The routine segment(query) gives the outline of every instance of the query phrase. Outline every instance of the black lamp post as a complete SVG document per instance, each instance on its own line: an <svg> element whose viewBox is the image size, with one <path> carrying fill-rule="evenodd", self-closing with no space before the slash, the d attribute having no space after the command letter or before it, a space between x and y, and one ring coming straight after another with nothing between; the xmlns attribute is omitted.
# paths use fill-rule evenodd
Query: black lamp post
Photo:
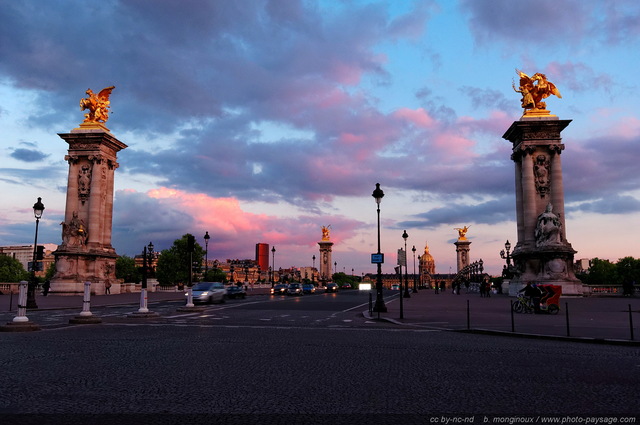
<svg viewBox="0 0 640 425"><path fill-rule="evenodd" d="M406 257L407 251L407 243L408 235L405 229L401 237L404 239L405 250L404 248L405 257L404 264L405 270L405 274L404 278L405 278L404 292L403 297L405 298L409 298L411 297L409 292L408 285L408 274Z"/></svg>
<svg viewBox="0 0 640 425"><path fill-rule="evenodd" d="M378 245L377 254L377 269L376 292L376 299L373 311L378 313L383 312L388 312L384 302L382 291L382 279L381 272L382 256L380 244L380 204L384 194L379 183L376 183L376 187L372 194L375 199L377 206L377 239Z"/></svg>
<svg viewBox="0 0 640 425"><path fill-rule="evenodd" d="M45 207L41 201L41 197L38 197L36 202L33 206L34 215L36 219L35 237L32 261L31 270L31 277L27 293L27 303L26 308L31 309L37 309L38 307L36 302L35 295L37 285L36 270L38 269L37 264L37 244L39 221L43 214Z"/></svg>
<svg viewBox="0 0 640 425"><path fill-rule="evenodd" d="M137 313L144 314L149 313L148 307L147 286L147 281L149 268L151 267L154 248L153 244L151 242L143 248L142 280L141 288L140 301L140 307Z"/></svg>
<svg viewBox="0 0 640 425"><path fill-rule="evenodd" d="M274 245L271 250L272 254L272 258L271 277L271 285L273 288L275 277L274 279L275 265L275 254L276 250Z"/></svg>
<svg viewBox="0 0 640 425"><path fill-rule="evenodd" d="M334 274L337 274L337 262L334 262Z"/></svg>
<svg viewBox="0 0 640 425"><path fill-rule="evenodd" d="M414 271L413 276L413 288L412 292L415 293L417 293L416 272L416 249L415 244L412 248L413 256L413 267Z"/></svg>
<svg viewBox="0 0 640 425"><path fill-rule="evenodd" d="M204 236L205 246L205 276L204 280L206 281L207 280L208 266L208 245L210 238L210 237L207 230Z"/></svg>
<svg viewBox="0 0 640 425"><path fill-rule="evenodd" d="M314 254L312 257L313 264L311 273L312 275L312 282L314 285L315 287L315 261L316 257Z"/></svg>

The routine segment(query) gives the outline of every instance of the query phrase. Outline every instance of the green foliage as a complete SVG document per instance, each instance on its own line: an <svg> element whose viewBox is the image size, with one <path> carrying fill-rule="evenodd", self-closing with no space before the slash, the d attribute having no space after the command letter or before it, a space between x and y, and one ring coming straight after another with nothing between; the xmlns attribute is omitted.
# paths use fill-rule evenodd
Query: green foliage
<svg viewBox="0 0 640 425"><path fill-rule="evenodd" d="M29 280L29 273L25 270L20 262L12 257L5 255L0 255L0 282L11 283Z"/></svg>
<svg viewBox="0 0 640 425"><path fill-rule="evenodd" d="M358 288L359 282L360 281L359 277L345 274L344 272L340 272L338 273L334 273L332 276L333 281L341 287L345 283L350 283L352 288Z"/></svg>
<svg viewBox="0 0 640 425"><path fill-rule="evenodd" d="M46 272L45 276L45 280L51 280L57 271L56 268L55 262L54 262L52 263L51 263Z"/></svg>
<svg viewBox="0 0 640 425"><path fill-rule="evenodd" d="M202 261L204 257L204 250L196 241L193 253L189 253L187 249L188 239L189 234L185 234L179 239L175 240L171 248L162 251L158 258L156 270L156 277L160 285L167 286L175 285L181 283L186 284L189 280L190 269L193 263L198 264L194 269L194 275L200 272Z"/></svg>
<svg viewBox="0 0 640 425"><path fill-rule="evenodd" d="M135 259L124 255L116 259L116 279L123 279L127 283L138 283L141 281L140 272L135 263Z"/></svg>
<svg viewBox="0 0 640 425"><path fill-rule="evenodd" d="M588 272L578 276L584 283L591 285L621 285L625 282L640 282L640 259L635 259L632 257L624 257L614 264L608 260L602 260L598 258L592 259Z"/></svg>
<svg viewBox="0 0 640 425"><path fill-rule="evenodd" d="M227 281L227 275L221 270L217 268L213 268L215 269L209 269L206 274L203 278L203 281L210 282L221 282L226 283Z"/></svg>

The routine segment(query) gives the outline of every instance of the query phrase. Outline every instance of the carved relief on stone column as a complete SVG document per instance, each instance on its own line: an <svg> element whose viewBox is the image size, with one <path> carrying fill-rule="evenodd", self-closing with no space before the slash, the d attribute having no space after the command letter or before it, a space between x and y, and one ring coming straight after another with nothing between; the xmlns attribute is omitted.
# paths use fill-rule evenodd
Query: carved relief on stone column
<svg viewBox="0 0 640 425"><path fill-rule="evenodd" d="M557 154L561 154L562 150L566 149L565 148L564 144L553 144L549 145L549 150L553 153Z"/></svg>
<svg viewBox="0 0 640 425"><path fill-rule="evenodd" d="M63 229L62 233L63 241L63 246L67 248L73 248L71 247L80 248L85 246L87 239L87 233L86 226L83 220L78 217L78 213L74 210L73 217L68 223L62 222Z"/></svg>
<svg viewBox="0 0 640 425"><path fill-rule="evenodd" d="M75 164L78 163L79 159L80 158L76 155L65 155L64 159L71 165L71 164Z"/></svg>
<svg viewBox="0 0 640 425"><path fill-rule="evenodd" d="M91 165L86 164L81 167L78 178L78 195L83 205L90 195L92 172L91 174Z"/></svg>
<svg viewBox="0 0 640 425"><path fill-rule="evenodd" d="M547 193L548 195L550 188L550 164L548 158L544 154L540 154L535 157L535 160L533 166L534 170L536 191L543 199Z"/></svg>

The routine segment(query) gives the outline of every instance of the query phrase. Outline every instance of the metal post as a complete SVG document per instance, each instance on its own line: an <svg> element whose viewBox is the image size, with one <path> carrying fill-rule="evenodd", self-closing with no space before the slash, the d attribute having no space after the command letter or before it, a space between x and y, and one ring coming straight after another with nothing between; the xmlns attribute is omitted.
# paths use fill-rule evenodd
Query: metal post
<svg viewBox="0 0 640 425"><path fill-rule="evenodd" d="M467 302L467 330L470 330L470 303L468 299Z"/></svg>
<svg viewBox="0 0 640 425"><path fill-rule="evenodd" d="M633 340L634 340L634 333L633 324L632 313L631 304L628 305L629 316L630 334L630 339Z"/></svg>
<svg viewBox="0 0 640 425"><path fill-rule="evenodd" d="M515 332L514 314L513 307L513 302L511 299L510 304L511 324L511 331L514 332Z"/></svg>
<svg viewBox="0 0 640 425"><path fill-rule="evenodd" d="M379 313L382 312L387 312L387 308L384 302L383 296L382 273L381 262L377 262L377 267L376 292L376 300L374 310ZM373 193L374 198L376 199L377 207L377 240L378 248L377 253L379 257L381 253L380 234L380 202L384 194L380 188L380 184L376 182L376 188ZM378 318L380 317L378 313Z"/></svg>
<svg viewBox="0 0 640 425"><path fill-rule="evenodd" d="M568 303L565 303L566 319L566 325L567 337L570 337L570 331L569 316L569 312Z"/></svg>
<svg viewBox="0 0 640 425"><path fill-rule="evenodd" d="M142 279L142 283L140 297L140 307L137 313L148 313L149 311L147 307L147 249L146 245L143 249L143 262Z"/></svg>
<svg viewBox="0 0 640 425"><path fill-rule="evenodd" d="M398 272L399 278L399 292L400 298L399 296L400 302L400 319L404 319L403 308L403 287L402 280L403 282L402 275L402 265L398 265L399 274Z"/></svg>

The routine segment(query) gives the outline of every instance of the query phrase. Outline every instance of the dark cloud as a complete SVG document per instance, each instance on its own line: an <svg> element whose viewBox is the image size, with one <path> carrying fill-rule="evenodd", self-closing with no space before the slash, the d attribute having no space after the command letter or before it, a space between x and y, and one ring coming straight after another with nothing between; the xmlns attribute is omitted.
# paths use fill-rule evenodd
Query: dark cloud
<svg viewBox="0 0 640 425"><path fill-rule="evenodd" d="M515 198L506 196L499 199L492 200L475 204L455 202L448 203L440 207L434 208L424 213L414 215L415 219L396 223L398 228L435 228L441 225L458 225L461 223L473 222L479 224L496 224L515 220Z"/></svg>
<svg viewBox="0 0 640 425"><path fill-rule="evenodd" d="M13 150L10 155L13 158L21 161L28 162L37 162L41 161L49 156L38 150L30 149L19 148Z"/></svg>

